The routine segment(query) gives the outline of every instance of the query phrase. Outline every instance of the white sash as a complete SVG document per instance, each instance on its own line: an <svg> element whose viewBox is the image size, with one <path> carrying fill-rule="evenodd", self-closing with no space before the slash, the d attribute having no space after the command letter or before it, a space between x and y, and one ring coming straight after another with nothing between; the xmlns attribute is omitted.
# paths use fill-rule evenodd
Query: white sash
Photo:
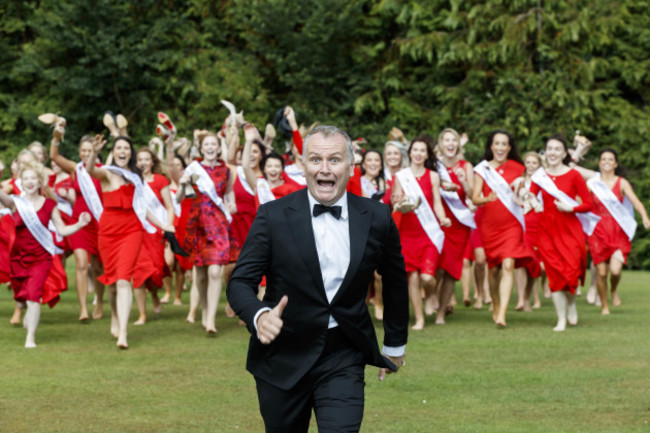
<svg viewBox="0 0 650 433"><path fill-rule="evenodd" d="M427 235L439 252L442 252L444 240L444 234L424 194L410 168L404 168L395 174L404 192L409 198L412 203L416 203L419 197L422 203L414 211L419 221ZM425 175L429 175L429 171L425 171Z"/></svg>
<svg viewBox="0 0 650 433"><path fill-rule="evenodd" d="M180 217L181 215L181 206L176 197L177 190L173 190L170 188L171 197L172 203L176 217Z"/></svg>
<svg viewBox="0 0 650 433"><path fill-rule="evenodd" d="M155 193L147 182L143 182L144 187L143 192L144 192L145 202L148 210L159 220L161 224L166 224L168 216L167 215L167 210L157 197Z"/></svg>
<svg viewBox="0 0 650 433"><path fill-rule="evenodd" d="M237 166L237 177L245 191L254 196L255 194L252 189L248 183L242 166Z"/></svg>
<svg viewBox="0 0 650 433"><path fill-rule="evenodd" d="M43 225L31 203L29 203L24 197L13 195L12 198L15 204L17 210L29 231L44 249L52 255L63 254L63 250L55 246L52 234L47 227Z"/></svg>
<svg viewBox="0 0 650 433"><path fill-rule="evenodd" d="M125 169L112 165L104 165L103 168L105 168L112 172L121 176L129 182L133 184L135 188L132 204L135 213L146 231L151 234L155 233L157 229L147 221L146 217L147 215L147 204L142 179L137 174ZM164 224L165 220L160 222Z"/></svg>
<svg viewBox="0 0 650 433"><path fill-rule="evenodd" d="M224 214L229 223L233 220L225 205L221 197L218 196L214 183L211 179L206 171L198 161L194 161L186 167L184 172L191 176L194 174L199 176L195 183L197 186L200 192L208 196L219 208Z"/></svg>
<svg viewBox="0 0 650 433"><path fill-rule="evenodd" d="M361 185L364 195L371 198L378 190L372 182L363 176L361 178Z"/></svg>
<svg viewBox="0 0 650 433"><path fill-rule="evenodd" d="M57 196L57 207L59 211L69 216L72 216L72 207L70 203L65 199L58 195Z"/></svg>
<svg viewBox="0 0 650 433"><path fill-rule="evenodd" d="M257 192L258 198L260 205L274 200L276 199L271 190L270 186L265 178L257 178Z"/></svg>
<svg viewBox="0 0 650 433"><path fill-rule="evenodd" d="M465 226L475 229L476 226L473 215L466 205L461 201L457 191L446 191L441 186L440 191L442 197L456 218ZM453 183L445 165L441 161L437 161L438 172L442 181Z"/></svg>
<svg viewBox="0 0 650 433"><path fill-rule="evenodd" d="M490 189L496 193L497 197L501 202L520 223L525 232L525 222L522 208L514 202L514 194L510 186L500 174L485 160L483 161L474 167L474 171L479 174L490 188Z"/></svg>
<svg viewBox="0 0 650 433"><path fill-rule="evenodd" d="M578 206L578 202L559 189L547 174L543 167L541 167L535 171L530 179L538 185L553 197L563 203L573 207ZM583 230L587 235L591 235L597 224L600 219L601 218L591 212L580 213L576 212L575 214L581 223Z"/></svg>
<svg viewBox="0 0 650 433"><path fill-rule="evenodd" d="M103 211L103 206L100 197L90 176L85 167L83 162L79 162L76 167L76 178L80 188L83 197L91 213L97 222L98 222Z"/></svg>
<svg viewBox="0 0 650 433"><path fill-rule="evenodd" d="M306 180L304 176L303 172L298 169L296 164L290 164L290 165L285 166L284 171L292 180L301 185L306 185Z"/></svg>
<svg viewBox="0 0 650 433"><path fill-rule="evenodd" d="M634 213L630 214L629 211L624 204L619 201L613 191L609 189L605 183L601 181L600 172L586 182L591 190L604 205L607 210L627 235L630 241L633 239L637 227L637 223L634 218Z"/></svg>

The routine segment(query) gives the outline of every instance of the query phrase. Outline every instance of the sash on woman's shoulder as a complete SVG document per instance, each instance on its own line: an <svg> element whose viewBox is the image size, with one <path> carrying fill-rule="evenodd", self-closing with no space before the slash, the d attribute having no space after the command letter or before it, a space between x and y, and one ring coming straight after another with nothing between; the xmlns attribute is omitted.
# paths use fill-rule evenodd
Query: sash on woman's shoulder
<svg viewBox="0 0 650 433"><path fill-rule="evenodd" d="M103 210L103 206L101 200L93 182L83 162L79 162L76 167L76 178L80 188L83 197L91 213L97 222L99 221Z"/></svg>
<svg viewBox="0 0 650 433"><path fill-rule="evenodd" d="M396 176L404 192L409 198L411 202L416 203L419 197L422 203L414 211L425 232L438 251L441 253L444 241L444 234L419 184L410 168L406 168L397 172ZM426 170L425 174L430 174Z"/></svg>
<svg viewBox="0 0 650 433"><path fill-rule="evenodd" d="M254 196L255 194L250 186L247 181L244 170L242 166L237 166L236 170L237 172L237 177L245 191L249 193L250 195Z"/></svg>
<svg viewBox="0 0 650 433"><path fill-rule="evenodd" d="M587 182L590 189L604 205L608 211L623 230L631 241L633 238L637 227L637 223L634 218L634 209L631 214L625 204L620 202L616 196L601 179L600 173L598 173Z"/></svg>
<svg viewBox="0 0 650 433"><path fill-rule="evenodd" d="M462 201L456 191L446 191L441 186L440 191L442 197L456 218L465 226L475 229L476 225L473 215L468 207ZM452 183L452 181L445 165L440 160L437 163L438 172L442 181Z"/></svg>
<svg viewBox="0 0 650 433"><path fill-rule="evenodd" d="M195 183L201 193L207 195L224 214L229 223L232 221L232 217L228 211L224 203L222 198L218 196L214 183L206 171L198 161L194 161L185 168L184 172L191 176L197 174L198 178Z"/></svg>
<svg viewBox="0 0 650 433"><path fill-rule="evenodd" d="M103 168L105 168L112 172L121 176L129 182L133 184L135 188L132 204L134 211L144 228L149 233L155 233L157 229L152 224L147 221L147 203L145 195L143 182L139 175L128 170L112 165L104 165ZM164 224L165 220L160 222Z"/></svg>
<svg viewBox="0 0 650 433"><path fill-rule="evenodd" d="M557 200L569 206L574 207L579 205L579 203L558 188L548 175L543 167L541 167L535 171L531 177L531 180L537 184L549 194ZM588 235L592 234L600 218L592 212L574 212L581 224L584 232Z"/></svg>
<svg viewBox="0 0 650 433"><path fill-rule="evenodd" d="M166 224L168 216L167 214L167 210L158 198L155 193L151 187L147 182L143 182L143 190L147 209L159 220L161 224Z"/></svg>
<svg viewBox="0 0 650 433"><path fill-rule="evenodd" d="M44 249L52 255L63 254L63 251L54 244L52 233L47 227L43 225L32 205L24 198L20 196L12 195L12 198L15 204L17 210L29 231Z"/></svg>
<svg viewBox="0 0 650 433"><path fill-rule="evenodd" d="M525 222L522 208L514 200L514 194L510 186L502 176L490 165L488 161L484 160L474 167L474 171L479 174L490 188L490 189L496 193L497 197L510 213L518 220L525 232Z"/></svg>

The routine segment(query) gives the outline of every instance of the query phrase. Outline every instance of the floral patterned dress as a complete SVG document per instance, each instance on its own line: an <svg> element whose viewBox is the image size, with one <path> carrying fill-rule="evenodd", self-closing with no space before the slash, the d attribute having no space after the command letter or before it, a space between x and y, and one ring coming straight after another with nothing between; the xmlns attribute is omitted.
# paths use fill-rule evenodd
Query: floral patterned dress
<svg viewBox="0 0 650 433"><path fill-rule="evenodd" d="M208 196L200 193L195 185L196 197L192 199L188 217L184 247L190 254L190 261L194 266L225 265L236 261L240 250L240 245L232 234L230 225L224 214ZM218 196L223 198L227 187L230 174L230 169L220 160L214 167L203 166L213 182Z"/></svg>

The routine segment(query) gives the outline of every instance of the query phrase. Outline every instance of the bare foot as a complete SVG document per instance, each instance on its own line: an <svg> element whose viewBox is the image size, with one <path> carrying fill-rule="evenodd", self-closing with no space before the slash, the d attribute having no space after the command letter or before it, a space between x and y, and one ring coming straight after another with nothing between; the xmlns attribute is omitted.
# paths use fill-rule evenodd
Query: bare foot
<svg viewBox="0 0 650 433"><path fill-rule="evenodd" d="M444 325L445 323L445 319L444 315L438 314L436 315L435 324L438 325Z"/></svg>
<svg viewBox="0 0 650 433"><path fill-rule="evenodd" d="M170 297L170 295L169 294L165 294L160 300L161 305L162 304L166 304L169 303Z"/></svg>
<svg viewBox="0 0 650 433"><path fill-rule="evenodd" d="M117 346L119 349L124 350L128 349L128 346L126 338L122 338L124 339L118 339Z"/></svg>
<svg viewBox="0 0 650 433"><path fill-rule="evenodd" d="M603 308L601 312L602 315L610 315L610 311L609 308Z"/></svg>
<svg viewBox="0 0 650 433"><path fill-rule="evenodd" d="M111 323L110 332L113 337L117 339L119 336L119 324L117 320L117 318L112 316L111 321Z"/></svg>
<svg viewBox="0 0 650 433"><path fill-rule="evenodd" d="M541 308L541 301L538 299L536 299L534 303L532 308L534 309L538 309Z"/></svg>
<svg viewBox="0 0 650 433"><path fill-rule="evenodd" d="M505 329L507 327L507 323L506 325L505 321L498 321L494 322L496 323L498 329Z"/></svg>
<svg viewBox="0 0 650 433"><path fill-rule="evenodd" d="M589 304L593 304L595 303L596 295L597 291L595 285L594 287L590 287L588 290L586 299Z"/></svg>
<svg viewBox="0 0 650 433"><path fill-rule="evenodd" d="M482 300L478 299L475 303L474 305L474 309L479 310L481 310L483 308L483 304Z"/></svg>
<svg viewBox="0 0 650 433"><path fill-rule="evenodd" d="M209 334L216 334L218 332L216 328L214 327L209 327L211 328L206 328L206 332Z"/></svg>
<svg viewBox="0 0 650 433"><path fill-rule="evenodd" d="M416 322L411 328L413 330L420 331L418 330L423 330L424 326L424 321L420 322Z"/></svg>
<svg viewBox="0 0 650 433"><path fill-rule="evenodd" d="M523 304L518 304L515 309L517 311L523 311L524 309L524 308Z"/></svg>
<svg viewBox="0 0 650 433"><path fill-rule="evenodd" d="M612 291L612 304L617 307L621 305L622 303L617 291Z"/></svg>
<svg viewBox="0 0 650 433"><path fill-rule="evenodd" d="M427 316L431 316L436 313L437 308L438 309L439 305L437 297L434 295L432 295L426 298L425 297L424 311Z"/></svg>
<svg viewBox="0 0 650 433"><path fill-rule="evenodd" d="M233 318L235 317L235 313L230 306L229 303L226 303L225 309L225 313L228 318Z"/></svg>
<svg viewBox="0 0 650 433"><path fill-rule="evenodd" d="M195 323L195 318L191 316L187 316L186 321L186 322L191 323Z"/></svg>
<svg viewBox="0 0 650 433"><path fill-rule="evenodd" d="M566 323L558 323L553 329L554 330L552 331L561 332L565 331L566 327Z"/></svg>
<svg viewBox="0 0 650 433"><path fill-rule="evenodd" d="M173 305L177 305L178 306L183 305L182 301L180 300L182 299L175 298L173 302Z"/></svg>
<svg viewBox="0 0 650 433"><path fill-rule="evenodd" d="M33 341L26 341L24 347L27 348L36 348L37 346L35 342Z"/></svg>
<svg viewBox="0 0 650 433"><path fill-rule="evenodd" d="M87 322L89 319L89 317L87 313L80 315L78 320L83 323Z"/></svg>
<svg viewBox="0 0 650 433"><path fill-rule="evenodd" d="M243 326L245 326L246 325L244 321L240 319L239 321L238 319L238 325Z"/></svg>
<svg viewBox="0 0 650 433"><path fill-rule="evenodd" d="M146 316L141 316L132 324L136 326L143 325L146 323Z"/></svg>
<svg viewBox="0 0 650 433"><path fill-rule="evenodd" d="M103 316L103 305L99 304L96 304L93 311L92 317L94 320L98 320L102 318Z"/></svg>
<svg viewBox="0 0 650 433"><path fill-rule="evenodd" d="M16 314L18 315L15 314L11 317L9 321L11 325L18 325L22 322L21 321L20 313Z"/></svg>

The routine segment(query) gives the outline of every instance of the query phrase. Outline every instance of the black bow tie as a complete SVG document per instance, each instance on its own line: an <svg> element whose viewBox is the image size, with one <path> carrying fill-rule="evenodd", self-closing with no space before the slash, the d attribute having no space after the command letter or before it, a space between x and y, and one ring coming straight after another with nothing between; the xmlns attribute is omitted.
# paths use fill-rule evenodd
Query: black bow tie
<svg viewBox="0 0 650 433"><path fill-rule="evenodd" d="M340 206L330 206L332 207L325 206L321 204L315 204L313 210L313 216L316 217L322 214L323 213L328 212L332 214L336 219L340 219L342 211L342 207Z"/></svg>

